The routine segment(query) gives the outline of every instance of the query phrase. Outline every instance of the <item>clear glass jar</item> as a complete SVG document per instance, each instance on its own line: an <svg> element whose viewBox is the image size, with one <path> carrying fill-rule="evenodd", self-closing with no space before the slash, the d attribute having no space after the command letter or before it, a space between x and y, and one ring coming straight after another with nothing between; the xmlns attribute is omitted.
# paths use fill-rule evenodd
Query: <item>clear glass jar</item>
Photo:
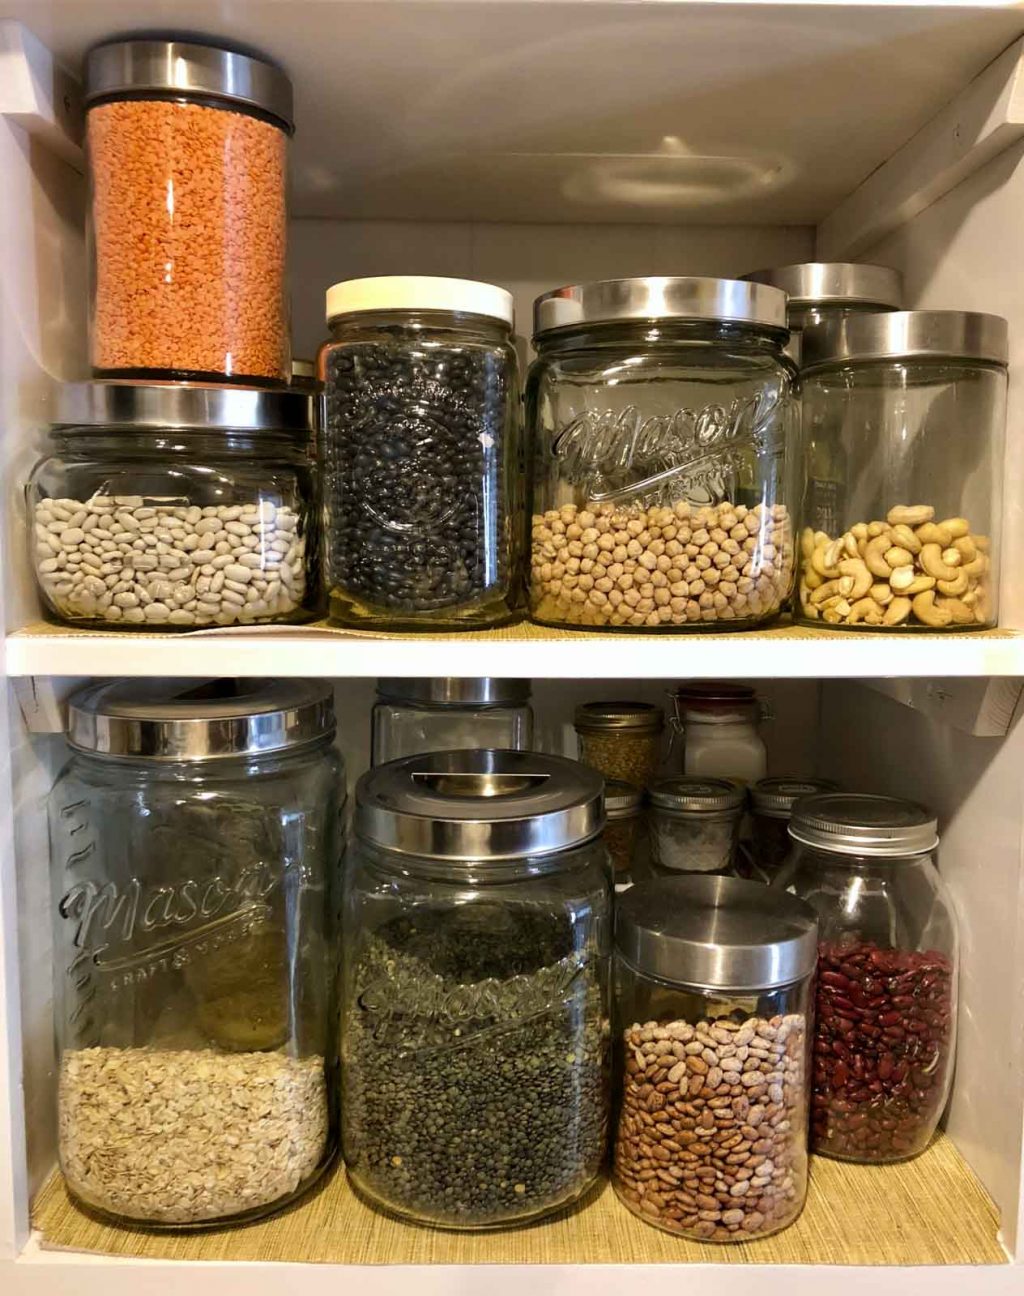
<svg viewBox="0 0 1024 1296"><path fill-rule="evenodd" d="M372 765L379 765L405 756L435 751L479 748L529 750L533 741L533 713L530 705L531 683L525 679L431 677L379 679L371 723Z"/></svg>
<svg viewBox="0 0 1024 1296"><path fill-rule="evenodd" d="M67 722L72 754L49 797L59 1111L57 1151L69 1191L90 1209L150 1227L186 1228L244 1220L269 1212L303 1192L329 1163L336 1149L336 880L340 863L344 768L332 745L334 725L330 686L318 681L158 681L97 683L72 696Z"/></svg>
<svg viewBox="0 0 1024 1296"><path fill-rule="evenodd" d="M280 68L253 53L174 39L130 38L103 43L89 51L86 64L86 139L90 189L91 339L92 371L97 377L284 384L290 376L286 274L288 141L293 129L291 83Z"/></svg>
<svg viewBox="0 0 1024 1296"><path fill-rule="evenodd" d="M394 277L336 283L326 295L331 337L319 351L319 376L325 387L323 446L327 580L332 620L341 625L413 630L480 628L509 620L519 607L523 534L518 363L512 340L512 297L505 289L463 280Z"/></svg>
<svg viewBox="0 0 1024 1296"><path fill-rule="evenodd" d="M795 805L803 798L825 792L837 790L837 785L829 780L791 776L777 776L762 779L752 785L750 791L753 861L760 879L770 883L790 853L791 845L788 828Z"/></svg>
<svg viewBox="0 0 1024 1296"><path fill-rule="evenodd" d="M758 885L731 878L689 877L640 882L617 900L615 977L616 1075L619 1111L611 1182L620 1200L645 1222L694 1239L719 1242L747 1242L789 1226L803 1210L808 1177L807 1124L810 1086L812 989L816 942L815 912L806 904Z"/></svg>
<svg viewBox="0 0 1024 1296"><path fill-rule="evenodd" d="M672 693L674 711L673 731L683 739L683 774L702 777L721 777L747 784L754 782L765 775L767 766L767 749L758 729L762 709L754 689L746 686L715 682L689 684Z"/></svg>
<svg viewBox="0 0 1024 1296"><path fill-rule="evenodd" d="M47 456L35 465L26 491L35 577L46 610L62 621L121 629L166 630L308 620L318 608L318 538L313 469L309 457L309 399L296 394L231 388L87 383L64 388Z"/></svg>
<svg viewBox="0 0 1024 1296"><path fill-rule="evenodd" d="M805 428L827 441L846 466L846 489L834 532L805 526L801 536L801 576L796 617L804 622L860 630L967 630L996 625L1007 374L1007 325L999 317L948 311L918 311L851 317L835 328L810 329L804 336L803 411Z"/></svg>
<svg viewBox="0 0 1024 1296"><path fill-rule="evenodd" d="M642 842L645 817L642 791L626 782L613 779L606 780L604 802L606 818L604 840L612 863L613 879L616 887L632 881L633 866Z"/></svg>
<svg viewBox="0 0 1024 1296"><path fill-rule="evenodd" d="M733 866L746 800L746 789L736 782L718 778L674 777L653 782L648 791L648 817L651 864L655 871L678 873L727 873Z"/></svg>
<svg viewBox="0 0 1024 1296"><path fill-rule="evenodd" d="M607 779L623 781L641 790L654 779L661 761L664 724L664 714L661 708L647 703L623 701L581 703L574 711L580 761L597 770Z"/></svg>
<svg viewBox="0 0 1024 1296"><path fill-rule="evenodd" d="M747 628L774 617L791 590L794 562L790 493L795 433L794 368L782 351L786 339L784 294L773 288L727 280L658 278L608 281L559 289L538 299L535 309L537 359L529 373L526 391L527 423L533 440L530 616L541 624L635 631Z"/></svg>
<svg viewBox="0 0 1024 1296"><path fill-rule="evenodd" d="M609 1022L610 870L603 842L602 783L597 775L571 761L532 753L463 751L397 760L368 773L358 784L353 843L346 870L343 953L343 1145L350 1181L370 1202L420 1222L461 1230L517 1224L561 1208L585 1193L601 1169L607 1136Z"/></svg>
<svg viewBox="0 0 1024 1296"><path fill-rule="evenodd" d="M922 807L892 798L849 794L827 794L804 799L796 806L789 830L793 843L792 855L773 885L807 899L819 916L820 934L815 1025L815 1066L811 1129L812 1150L827 1156L862 1162L890 1162L912 1157L927 1148L947 1101L954 1068L957 1002L958 950L957 922L950 898L931 856L938 843L935 819Z"/></svg>

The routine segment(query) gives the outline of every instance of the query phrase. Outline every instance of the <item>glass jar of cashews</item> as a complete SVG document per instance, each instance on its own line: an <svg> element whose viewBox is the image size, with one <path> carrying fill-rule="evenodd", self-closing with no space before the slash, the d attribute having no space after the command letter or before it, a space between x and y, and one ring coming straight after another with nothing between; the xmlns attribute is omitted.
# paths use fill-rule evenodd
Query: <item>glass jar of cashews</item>
<svg viewBox="0 0 1024 1296"><path fill-rule="evenodd" d="M803 335L803 428L831 442L835 458L848 466L833 535L805 523L800 539L797 620L841 629L895 631L976 630L996 625L1007 373L1007 324L1000 316L953 311L910 311L849 317L835 326L809 328Z"/></svg>

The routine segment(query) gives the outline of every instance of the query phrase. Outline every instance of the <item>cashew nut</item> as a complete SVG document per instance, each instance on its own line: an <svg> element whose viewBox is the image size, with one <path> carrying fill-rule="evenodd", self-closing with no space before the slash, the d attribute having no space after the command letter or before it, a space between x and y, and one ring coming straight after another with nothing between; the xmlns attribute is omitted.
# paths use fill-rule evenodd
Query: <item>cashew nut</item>
<svg viewBox="0 0 1024 1296"><path fill-rule="evenodd" d="M814 589L821 585L825 578L821 575L811 566L805 566L804 571L804 581L809 589Z"/></svg>
<svg viewBox="0 0 1024 1296"><path fill-rule="evenodd" d="M842 577L851 579L853 583L847 596L853 601L857 601L863 598L871 588L873 581L872 574L862 559L858 558L847 558L840 562L839 567Z"/></svg>
<svg viewBox="0 0 1024 1296"><path fill-rule="evenodd" d="M851 605L847 599L843 598L837 602L832 610L840 615L841 617L845 618L851 613Z"/></svg>
<svg viewBox="0 0 1024 1296"><path fill-rule="evenodd" d="M879 535L869 541L865 549L863 560L871 573L880 578L889 579L893 571L884 559L884 554L890 547L888 535Z"/></svg>
<svg viewBox="0 0 1024 1296"><path fill-rule="evenodd" d="M964 569L957 570L953 579L941 579L937 581L937 588L940 593L949 597L957 598L967 592L969 585L969 577Z"/></svg>
<svg viewBox="0 0 1024 1296"><path fill-rule="evenodd" d="M923 544L918 560L923 570L929 575L942 580L953 580L957 574L956 568L947 565L943 562L942 551L939 545L934 543Z"/></svg>
<svg viewBox="0 0 1024 1296"><path fill-rule="evenodd" d="M963 563L970 563L976 558L979 551L976 546L972 537L970 535L955 539L953 546L960 555ZM944 561L946 556L944 552Z"/></svg>
<svg viewBox="0 0 1024 1296"><path fill-rule="evenodd" d="M811 603L817 605L825 605L829 600L839 597L847 597L852 590L854 582L852 577L847 576L826 581L813 591L811 595Z"/></svg>
<svg viewBox="0 0 1024 1296"><path fill-rule="evenodd" d="M936 606L950 613L954 624L973 624L975 619L974 609L957 598L936 598Z"/></svg>
<svg viewBox="0 0 1024 1296"><path fill-rule="evenodd" d="M870 593L871 597L881 606L885 606L892 602L894 596L890 586L885 583L876 583L871 586Z"/></svg>
<svg viewBox="0 0 1024 1296"><path fill-rule="evenodd" d="M973 535L971 536L977 549L984 553L988 553L990 548L990 541L989 537L982 535Z"/></svg>
<svg viewBox="0 0 1024 1296"><path fill-rule="evenodd" d="M838 574L838 570L834 565L829 565L825 561L826 548L818 543L811 557L811 563L812 567L819 575L830 579L835 578Z"/></svg>
<svg viewBox="0 0 1024 1296"><path fill-rule="evenodd" d="M970 530L970 526L967 519L960 517L955 517L944 519L939 525L950 533L954 540L968 535Z"/></svg>
<svg viewBox="0 0 1024 1296"><path fill-rule="evenodd" d="M944 526L931 523L926 523L916 529L916 535L922 544L936 544L942 549L949 547L953 542L953 536Z"/></svg>
<svg viewBox="0 0 1024 1296"><path fill-rule="evenodd" d="M852 625L863 623L874 625L878 625L882 623L883 610L871 597L864 597L853 603L847 616L847 623ZM973 621L973 612L971 616Z"/></svg>
<svg viewBox="0 0 1024 1296"><path fill-rule="evenodd" d="M826 568L832 569L837 568L841 559L846 551L846 536L844 535L831 542L826 546L823 557L823 562Z"/></svg>
<svg viewBox="0 0 1024 1296"><path fill-rule="evenodd" d="M896 597L890 603L883 614L883 626L894 626L899 625L906 621L912 611L912 603L910 599L905 597Z"/></svg>
<svg viewBox="0 0 1024 1296"><path fill-rule="evenodd" d="M951 547L942 551L942 560L947 566L955 568L961 565L963 561L963 555L956 547Z"/></svg>
<svg viewBox="0 0 1024 1296"><path fill-rule="evenodd" d="M895 569L890 576L890 584L893 590L902 592L908 589L915 579L915 573L912 564Z"/></svg>
<svg viewBox="0 0 1024 1296"><path fill-rule="evenodd" d="M855 524L850 528L850 532L854 537L858 541L864 540L865 541L869 538L868 533L868 524L861 522Z"/></svg>
<svg viewBox="0 0 1024 1296"><path fill-rule="evenodd" d="M905 524L896 524L891 531L891 538L895 544L915 554L921 550L921 543L913 529Z"/></svg>
<svg viewBox="0 0 1024 1296"><path fill-rule="evenodd" d="M890 509L887 515L887 520L891 526L903 524L913 527L932 521L935 515L935 511L933 507L926 505L910 506L898 505Z"/></svg>
<svg viewBox="0 0 1024 1296"><path fill-rule="evenodd" d="M889 529L886 523L875 520L868 523L868 534L869 538L876 538L887 533Z"/></svg>
<svg viewBox="0 0 1024 1296"><path fill-rule="evenodd" d="M902 591L904 595L911 598L915 595L922 592L936 587L936 578L925 575L918 575L905 590Z"/></svg>
<svg viewBox="0 0 1024 1296"><path fill-rule="evenodd" d="M800 541L801 555L805 560L809 560L813 552L815 545L814 533L812 528L807 527L802 530Z"/></svg>
<svg viewBox="0 0 1024 1296"><path fill-rule="evenodd" d="M914 616L924 624L934 628L943 628L952 622L952 613L946 609L937 606L935 602L936 596L932 589L919 594L913 599L912 606Z"/></svg>
<svg viewBox="0 0 1024 1296"><path fill-rule="evenodd" d="M913 564L914 553L899 546L893 546L885 552L884 557L885 562L893 569L909 564Z"/></svg>
<svg viewBox="0 0 1024 1296"><path fill-rule="evenodd" d="M963 565L959 570L966 573L969 577L980 577L988 570L989 564L989 559L985 553L978 553L974 560Z"/></svg>
<svg viewBox="0 0 1024 1296"><path fill-rule="evenodd" d="M841 624L843 620L843 616L837 612L834 608L829 608L823 612L822 619L829 624Z"/></svg>

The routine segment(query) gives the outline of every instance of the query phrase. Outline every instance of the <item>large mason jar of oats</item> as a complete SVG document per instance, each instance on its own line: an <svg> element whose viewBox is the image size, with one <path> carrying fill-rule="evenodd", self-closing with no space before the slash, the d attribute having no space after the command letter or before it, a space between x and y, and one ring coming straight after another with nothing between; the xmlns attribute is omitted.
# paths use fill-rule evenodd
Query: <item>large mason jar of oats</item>
<svg viewBox="0 0 1024 1296"><path fill-rule="evenodd" d="M538 353L527 382L527 416L533 451L530 613L539 624L633 631L748 629L774 617L790 594L794 570L792 502L795 492L795 367L782 350L787 341L785 293L766 285L712 278L675 277L614 280L565 287L541 296L535 304L535 343Z"/></svg>

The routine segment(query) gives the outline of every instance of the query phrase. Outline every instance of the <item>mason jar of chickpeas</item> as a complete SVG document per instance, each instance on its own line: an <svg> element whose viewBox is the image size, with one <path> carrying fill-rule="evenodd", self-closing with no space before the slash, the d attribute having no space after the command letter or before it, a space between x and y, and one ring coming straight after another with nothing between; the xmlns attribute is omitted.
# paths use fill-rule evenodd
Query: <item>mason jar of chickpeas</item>
<svg viewBox="0 0 1024 1296"><path fill-rule="evenodd" d="M551 626L647 632L752 628L776 616L790 593L794 575L791 468L795 461L794 366L782 351L787 341L785 293L768 285L709 278L646 278L606 281L565 287L541 296L534 305L537 356L527 382L527 417L532 443L532 532L529 607L533 621Z"/></svg>

